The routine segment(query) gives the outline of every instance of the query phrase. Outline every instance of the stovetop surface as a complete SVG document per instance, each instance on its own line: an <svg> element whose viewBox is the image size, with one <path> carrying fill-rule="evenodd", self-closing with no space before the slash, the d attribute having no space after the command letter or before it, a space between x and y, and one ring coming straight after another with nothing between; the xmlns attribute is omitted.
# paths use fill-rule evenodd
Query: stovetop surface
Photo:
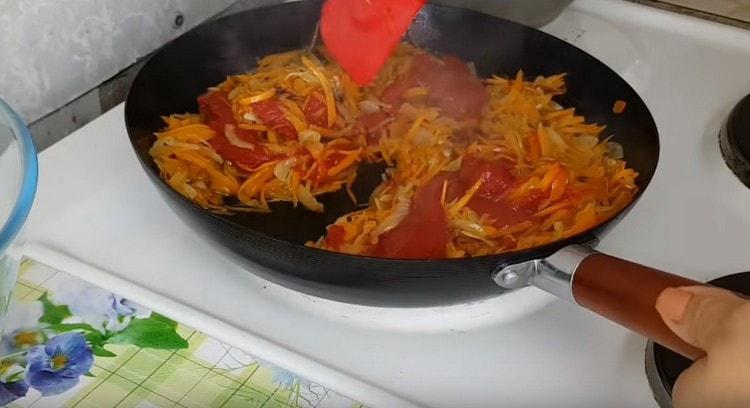
<svg viewBox="0 0 750 408"><path fill-rule="evenodd" d="M223 330L223 340L252 349L255 354L369 404L387 407L417 405L441 407L532 406L587 407L609 406L632 407L655 406L643 369L644 339L579 308L530 288L475 304L429 309L384 309L348 305L302 295L260 279L219 254L200 239L169 210L149 182L127 143L121 105L41 154L39 199L28 226L29 255L45 262L78 265L67 270L160 310L171 311L177 318L204 331ZM559 19L543 29L584 49L614 68L639 92L652 111L661 135L662 153L654 181L630 214L601 241L600 250L703 281L750 268L747 253L750 241L750 193L730 171L721 158L717 139L722 122L736 102L750 91L750 32L615 0L578 0Z"/></svg>

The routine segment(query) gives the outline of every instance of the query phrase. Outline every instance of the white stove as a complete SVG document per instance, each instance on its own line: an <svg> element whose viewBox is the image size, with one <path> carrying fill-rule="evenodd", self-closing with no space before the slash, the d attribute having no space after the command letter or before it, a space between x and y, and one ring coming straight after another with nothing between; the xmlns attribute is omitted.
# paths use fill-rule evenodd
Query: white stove
<svg viewBox="0 0 750 408"><path fill-rule="evenodd" d="M392 309L355 306L307 296L265 281L225 258L201 240L170 211L139 166L127 139L121 105L41 154L39 195L29 223L27 255L124 295L321 384L373 406L490 407L643 407L656 406L644 374L644 339L582 309L530 288L478 303L431 309ZM750 32L618 0L577 0L561 17L543 29L595 55L623 76L642 96L655 117L661 135L662 151L657 175L639 203L602 241L599 250L701 280L750 269L750 191L738 181L722 160L717 139L720 126L733 106L750 91Z"/></svg>

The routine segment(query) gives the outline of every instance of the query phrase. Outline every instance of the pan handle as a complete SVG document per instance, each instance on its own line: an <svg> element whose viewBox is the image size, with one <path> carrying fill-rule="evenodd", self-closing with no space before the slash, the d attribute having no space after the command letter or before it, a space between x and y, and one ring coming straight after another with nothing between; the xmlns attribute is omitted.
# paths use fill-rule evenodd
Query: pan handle
<svg viewBox="0 0 750 408"><path fill-rule="evenodd" d="M500 265L492 278L501 286L512 289L530 285L537 287L564 299L572 301L602 316L627 328L650 338L662 345L684 356L694 360L706 355L704 351L688 344L673 333L663 322L655 308L656 299L663 289L670 287L705 285L699 282L604 254L585 246L574 245L565 247L547 258L511 265Z"/></svg>

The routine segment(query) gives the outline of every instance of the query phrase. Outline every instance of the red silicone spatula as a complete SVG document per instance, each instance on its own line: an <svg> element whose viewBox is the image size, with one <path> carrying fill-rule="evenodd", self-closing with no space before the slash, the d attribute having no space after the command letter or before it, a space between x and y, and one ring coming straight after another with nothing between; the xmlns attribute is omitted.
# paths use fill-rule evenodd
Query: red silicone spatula
<svg viewBox="0 0 750 408"><path fill-rule="evenodd" d="M404 35L418 12L425 3L425 0L327 0L323 5L320 28L323 41L329 53L350 75L358 84L365 85L372 81Z"/></svg>

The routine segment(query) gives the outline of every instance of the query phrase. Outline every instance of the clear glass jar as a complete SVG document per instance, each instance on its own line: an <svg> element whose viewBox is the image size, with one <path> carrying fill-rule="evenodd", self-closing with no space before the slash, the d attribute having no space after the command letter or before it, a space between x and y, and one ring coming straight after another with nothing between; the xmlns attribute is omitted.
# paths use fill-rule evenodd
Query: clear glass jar
<svg viewBox="0 0 750 408"><path fill-rule="evenodd" d="M0 98L0 332L3 327L13 290L16 284L18 270L22 254L22 229L32 206L37 186L38 170L36 150L30 133L24 121Z"/></svg>

